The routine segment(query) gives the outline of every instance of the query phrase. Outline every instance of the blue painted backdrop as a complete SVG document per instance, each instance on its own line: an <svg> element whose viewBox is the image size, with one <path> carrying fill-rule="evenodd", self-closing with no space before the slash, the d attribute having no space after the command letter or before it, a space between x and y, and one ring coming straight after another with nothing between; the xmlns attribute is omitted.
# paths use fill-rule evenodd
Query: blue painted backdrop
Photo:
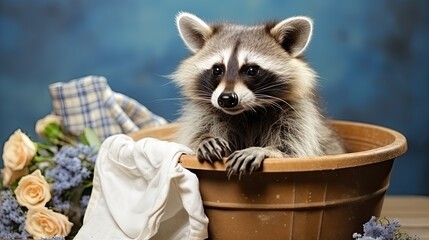
<svg viewBox="0 0 429 240"><path fill-rule="evenodd" d="M163 75L171 73L180 60L188 54L176 31L173 19L179 10L192 12L209 21L226 20L249 24L271 19L280 19L295 15L307 15L313 17L315 24L315 32L306 57L319 74L321 90L329 116L335 118L374 123L395 129L407 136L409 143L409 151L395 162L390 189L390 194L429 194L429 64L429 2L424 0L344 1L340 0L310 1L204 1L118 1L40 0L36 1L0 0L0 141L4 142L15 129L20 128L34 137L34 122L49 113L51 108L47 85L55 82L64 81L92 74L106 76L112 88L136 99L156 113L170 120L176 119L179 100L167 100L179 97L177 90Z"/></svg>

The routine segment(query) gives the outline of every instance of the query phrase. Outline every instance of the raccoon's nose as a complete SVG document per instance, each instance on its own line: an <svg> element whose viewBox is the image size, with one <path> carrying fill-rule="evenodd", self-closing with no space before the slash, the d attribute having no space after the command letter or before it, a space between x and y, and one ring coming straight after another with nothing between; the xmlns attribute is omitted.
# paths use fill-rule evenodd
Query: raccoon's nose
<svg viewBox="0 0 429 240"><path fill-rule="evenodd" d="M225 108L232 108L238 105L238 95L234 92L222 92L218 98L218 103L220 107Z"/></svg>

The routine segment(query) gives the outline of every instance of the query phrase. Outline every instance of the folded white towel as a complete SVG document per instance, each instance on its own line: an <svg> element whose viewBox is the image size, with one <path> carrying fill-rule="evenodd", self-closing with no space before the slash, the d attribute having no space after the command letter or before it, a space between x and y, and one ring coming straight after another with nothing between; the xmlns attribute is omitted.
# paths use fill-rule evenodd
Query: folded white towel
<svg viewBox="0 0 429 240"><path fill-rule="evenodd" d="M75 239L206 239L208 235L207 231L208 219L204 213L197 176L177 163L181 154L192 154L192 150L180 144L149 138L145 138L136 142L126 135L120 134L109 137L105 140L100 148L95 168L92 194L85 215L83 225Z"/></svg>

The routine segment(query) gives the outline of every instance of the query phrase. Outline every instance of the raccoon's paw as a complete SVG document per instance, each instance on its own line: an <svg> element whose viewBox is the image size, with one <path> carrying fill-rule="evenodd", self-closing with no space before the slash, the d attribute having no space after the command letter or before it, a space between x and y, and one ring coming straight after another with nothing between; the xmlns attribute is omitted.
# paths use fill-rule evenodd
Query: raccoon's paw
<svg viewBox="0 0 429 240"><path fill-rule="evenodd" d="M198 160L203 161L208 161L211 163L222 160L222 157L229 155L231 151L229 145L227 141L221 138L207 138L200 143L197 150L197 156Z"/></svg>
<svg viewBox="0 0 429 240"><path fill-rule="evenodd" d="M266 152L264 148L256 147L253 147L233 152L227 159L228 165L226 171L229 179L233 174L238 174L240 179L242 174L247 173L251 173L256 169L260 168L261 164L266 157Z"/></svg>

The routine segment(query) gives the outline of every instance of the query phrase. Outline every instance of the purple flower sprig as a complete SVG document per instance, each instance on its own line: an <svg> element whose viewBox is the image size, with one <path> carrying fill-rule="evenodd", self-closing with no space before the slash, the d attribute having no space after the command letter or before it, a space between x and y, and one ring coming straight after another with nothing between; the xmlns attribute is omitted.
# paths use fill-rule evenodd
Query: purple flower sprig
<svg viewBox="0 0 429 240"><path fill-rule="evenodd" d="M67 212L70 205L70 200L72 196L68 196L72 189L77 187L82 188L90 187L92 182L92 176L97 153L89 146L81 144L78 144L74 146L65 146L60 149L54 159L56 164L53 168L47 169L45 175L48 181L52 182L52 188L54 193L53 204L55 208L61 212Z"/></svg>
<svg viewBox="0 0 429 240"><path fill-rule="evenodd" d="M4 189L0 191L0 239L28 239L30 236L25 229L25 213L19 205L11 189Z"/></svg>
<svg viewBox="0 0 429 240"><path fill-rule="evenodd" d="M52 237L42 237L41 240L65 240L65 237L63 236L56 236Z"/></svg>
<svg viewBox="0 0 429 240"><path fill-rule="evenodd" d="M367 223L363 224L364 234L356 233L353 234L353 239L360 240L419 240L420 238L416 236L409 236L408 234L400 232L400 226L399 221L395 219L391 220L384 218L377 219L374 215Z"/></svg>

